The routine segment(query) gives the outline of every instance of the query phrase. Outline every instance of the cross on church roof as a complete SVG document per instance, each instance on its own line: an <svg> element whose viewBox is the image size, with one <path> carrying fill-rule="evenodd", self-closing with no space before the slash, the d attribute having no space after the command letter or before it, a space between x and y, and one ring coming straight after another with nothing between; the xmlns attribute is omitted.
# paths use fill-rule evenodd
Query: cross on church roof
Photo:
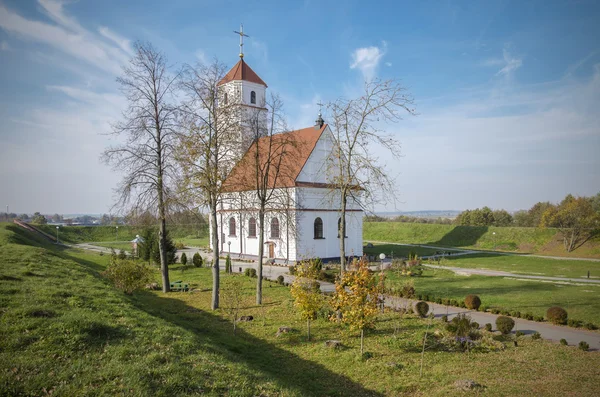
<svg viewBox="0 0 600 397"><path fill-rule="evenodd" d="M240 37L240 42L239 47L240 45L240 50L239 57L242 58L244 57L243 50L243 38L246 37L250 37L244 33L243 30L243 24L240 24L240 31L234 31L234 33L238 34Z"/></svg>

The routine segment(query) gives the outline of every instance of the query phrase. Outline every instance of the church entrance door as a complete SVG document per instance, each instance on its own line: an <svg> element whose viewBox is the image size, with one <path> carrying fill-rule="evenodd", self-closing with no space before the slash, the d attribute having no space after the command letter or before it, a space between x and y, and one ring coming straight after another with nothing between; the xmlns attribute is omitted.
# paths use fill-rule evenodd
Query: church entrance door
<svg viewBox="0 0 600 397"><path fill-rule="evenodd" d="M272 243L269 243L268 246L269 254L269 258L274 258L274 245L276 244Z"/></svg>

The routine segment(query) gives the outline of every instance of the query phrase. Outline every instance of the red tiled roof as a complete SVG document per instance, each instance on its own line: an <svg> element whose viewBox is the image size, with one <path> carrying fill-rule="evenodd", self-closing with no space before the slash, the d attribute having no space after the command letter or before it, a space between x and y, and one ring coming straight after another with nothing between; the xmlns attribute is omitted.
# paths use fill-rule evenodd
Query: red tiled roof
<svg viewBox="0 0 600 397"><path fill-rule="evenodd" d="M261 138L252 144L242 158L234 167L222 186L222 192L235 192L253 190L257 188L256 176L262 177L264 171L257 171L257 144L258 146L258 162L260 170L264 170L270 158L272 165L269 170L268 179L269 188L296 187L296 180L327 125L325 124L320 128L311 127L289 132Z"/></svg>
<svg viewBox="0 0 600 397"><path fill-rule="evenodd" d="M243 59L241 59L224 77L217 85L219 86L228 82L235 80L240 80L247 81L263 85L267 87L266 83L245 63Z"/></svg>

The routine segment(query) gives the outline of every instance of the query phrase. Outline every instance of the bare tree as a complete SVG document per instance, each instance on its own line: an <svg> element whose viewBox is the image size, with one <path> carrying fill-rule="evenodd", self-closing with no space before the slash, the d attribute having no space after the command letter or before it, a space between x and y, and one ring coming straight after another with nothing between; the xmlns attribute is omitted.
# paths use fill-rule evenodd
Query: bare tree
<svg viewBox="0 0 600 397"><path fill-rule="evenodd" d="M123 113L121 121L113 125L113 134L121 136L125 139L125 143L105 149L102 159L116 170L124 172L125 176L118 187L119 198L116 206L123 209L129 207L136 212L150 211L157 214L159 223L159 244L163 292L168 292L170 288L166 250L166 221L167 209L173 196L171 186L177 172L174 154L177 140L176 117L176 107L173 103L173 87L177 77L169 73L164 56L149 43L136 42L134 47L135 54L127 66L123 67L123 75L116 79L128 101L128 108Z"/></svg>
<svg viewBox="0 0 600 397"><path fill-rule="evenodd" d="M213 310L219 308L219 264L220 238L218 228L217 215L221 200L221 186L236 159L233 155L235 146L239 145L241 122L240 108L232 101L228 104L223 99L224 93L220 92L218 85L225 75L226 70L225 66L216 60L207 66L199 64L194 67L187 65L184 69L179 86L187 97L181 108L181 120L185 133L182 137L182 142L178 156L184 172L184 193L191 195L198 206L208 206L210 215L211 241L213 249L212 267L213 277L212 300L211 306Z"/></svg>
<svg viewBox="0 0 600 397"><path fill-rule="evenodd" d="M373 203L376 197L375 192L385 193L384 197L394 197L394 185L384 166L378 160L382 153L375 155L371 152L377 147L388 151L394 156L399 156L400 143L378 127L383 124L400 121L402 113L414 114L412 98L396 80L382 81L377 79L365 82L362 95L354 99L339 99L327 105L332 119L331 127L336 140L327 168L328 176L331 186L330 194L339 204L340 219L339 224L341 273L345 272L346 264L345 237L346 233L346 214L349 203L364 206L368 203Z"/></svg>
<svg viewBox="0 0 600 397"><path fill-rule="evenodd" d="M246 191L246 207L252 207L258 214L258 262L256 300L257 304L262 304L262 280L265 237L265 218L267 213L281 213L285 215L286 209L293 205L288 189L293 179L290 165L295 161L298 147L302 143L297 141L293 135L284 132L288 131L283 112L283 103L277 95L272 94L260 108L249 112L245 124L253 141L247 153L236 166L224 186L224 190L232 192ZM277 234L281 233L281 223L278 223ZM235 194L230 195L235 201ZM288 226L286 216L286 231Z"/></svg>

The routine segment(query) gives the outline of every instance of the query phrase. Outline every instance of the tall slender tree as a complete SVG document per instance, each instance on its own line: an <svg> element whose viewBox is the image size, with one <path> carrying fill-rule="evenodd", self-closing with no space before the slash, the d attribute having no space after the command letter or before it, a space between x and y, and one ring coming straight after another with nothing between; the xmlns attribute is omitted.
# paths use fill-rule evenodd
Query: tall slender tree
<svg viewBox="0 0 600 397"><path fill-rule="evenodd" d="M226 67L216 59L210 65L204 65L200 63L194 66L184 66L179 85L186 98L180 108L183 134L178 156L179 161L183 169L185 193L189 193L197 205L208 207L209 212L211 243L213 249L212 268L213 276L212 299L211 306L213 310L219 308L219 256L221 236L218 229L217 214L222 203L221 186L236 160L234 148L239 145L241 126L240 108L233 100L226 103L224 99L225 93L220 90L218 84L226 74Z"/></svg>
<svg viewBox="0 0 600 397"><path fill-rule="evenodd" d="M395 186L381 161L381 151L387 151L393 156L398 156L400 152L399 142L391 135L384 132L381 128L388 123L396 122L402 119L402 114L415 114L412 104L413 100L404 87L394 80L381 80L375 79L364 83L362 94L354 99L339 99L327 105L332 121L330 125L336 141L330 157L328 168L328 177L332 187L330 191L333 200L339 204L340 220L338 230L340 241L341 272L345 272L346 264L345 238L347 227L346 213L349 205L358 205L367 206L377 199L384 200L395 197Z"/></svg>
<svg viewBox="0 0 600 397"><path fill-rule="evenodd" d="M117 189L118 199L116 206L123 208L131 207L134 212L150 211L156 214L159 222L159 244L163 292L168 292L170 288L166 248L166 220L168 207L173 198L173 191L170 187L178 174L174 153L177 143L177 128L176 111L173 90L177 76L169 72L165 56L149 43L136 42L134 46L134 54L128 65L123 68L123 75L116 79L128 102L128 108L123 112L122 120L113 125L113 134L120 136L126 142L106 149L103 154L103 160L116 170L125 173L124 177Z"/></svg>
<svg viewBox="0 0 600 397"><path fill-rule="evenodd" d="M247 153L238 164L224 186L224 190L235 192L244 192L245 202L245 207L251 211L258 213L258 261L256 299L257 304L262 304L262 279L266 225L266 214L282 214L287 224L278 223L277 234L281 233L281 226L286 227L286 231L295 230L286 216L286 210L293 206L293 198L289 195L289 187L284 187L291 178L291 163L297 160L296 152L303 143L293 135L284 133L288 130L283 113L283 103L277 95L273 94L258 109L247 112L244 122L244 126L252 139L252 143ZM227 196L234 202L239 202L239 195L231 193Z"/></svg>

